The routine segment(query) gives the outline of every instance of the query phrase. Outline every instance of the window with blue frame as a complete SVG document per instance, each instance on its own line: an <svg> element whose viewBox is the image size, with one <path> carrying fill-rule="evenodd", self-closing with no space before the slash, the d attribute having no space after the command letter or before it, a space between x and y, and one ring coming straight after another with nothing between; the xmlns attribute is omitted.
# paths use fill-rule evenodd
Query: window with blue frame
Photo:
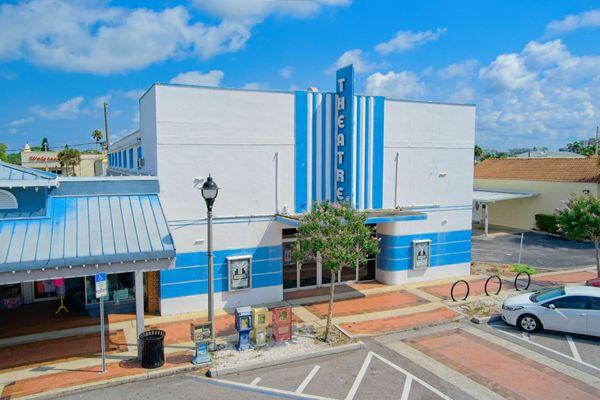
<svg viewBox="0 0 600 400"><path fill-rule="evenodd" d="M127 168L127 153L124 149L122 152L123 156L123 168Z"/></svg>
<svg viewBox="0 0 600 400"><path fill-rule="evenodd" d="M119 151L118 154L118 167L122 167L122 152Z"/></svg>
<svg viewBox="0 0 600 400"><path fill-rule="evenodd" d="M134 167L133 154L134 156L133 148L130 148L129 151L129 169L133 169Z"/></svg>

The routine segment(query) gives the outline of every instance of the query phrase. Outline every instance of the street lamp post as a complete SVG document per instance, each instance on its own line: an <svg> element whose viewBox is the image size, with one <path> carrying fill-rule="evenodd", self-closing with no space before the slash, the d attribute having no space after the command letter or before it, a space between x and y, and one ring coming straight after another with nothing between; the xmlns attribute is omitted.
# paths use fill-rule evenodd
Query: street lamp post
<svg viewBox="0 0 600 400"><path fill-rule="evenodd" d="M214 202L218 194L219 188L210 175L209 176L201 187L202 196L205 200L207 208L207 245L208 267L208 318L211 325L211 342L209 350L215 350L215 332L214 309L214 293L213 270L212 232L212 210Z"/></svg>

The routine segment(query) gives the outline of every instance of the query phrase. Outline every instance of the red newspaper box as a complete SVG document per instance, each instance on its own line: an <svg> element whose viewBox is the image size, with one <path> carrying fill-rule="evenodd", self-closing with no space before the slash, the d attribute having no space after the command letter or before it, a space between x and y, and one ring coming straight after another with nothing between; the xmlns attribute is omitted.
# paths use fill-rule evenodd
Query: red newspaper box
<svg viewBox="0 0 600 400"><path fill-rule="evenodd" d="M284 306L282 307L277 307L270 310L272 314L272 336L275 341L286 341L291 340L292 334L292 308L289 306Z"/></svg>

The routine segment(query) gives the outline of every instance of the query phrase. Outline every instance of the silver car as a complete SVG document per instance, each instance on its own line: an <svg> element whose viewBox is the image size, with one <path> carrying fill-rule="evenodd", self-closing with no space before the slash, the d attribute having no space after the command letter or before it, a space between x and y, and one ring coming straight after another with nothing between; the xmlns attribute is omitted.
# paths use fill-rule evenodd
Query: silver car
<svg viewBox="0 0 600 400"><path fill-rule="evenodd" d="M507 298L502 304L502 320L527 332L534 332L541 329L596 336L600 336L600 288L585 286L568 286L566 287L553 287L530 293L522 294Z"/></svg>

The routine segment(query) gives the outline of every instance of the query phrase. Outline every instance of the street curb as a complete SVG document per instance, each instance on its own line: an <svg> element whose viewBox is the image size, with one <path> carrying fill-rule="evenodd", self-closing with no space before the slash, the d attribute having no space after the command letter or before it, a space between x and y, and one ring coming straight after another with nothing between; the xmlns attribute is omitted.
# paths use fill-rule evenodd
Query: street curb
<svg viewBox="0 0 600 400"><path fill-rule="evenodd" d="M290 357L285 357L268 361L256 362L240 366L220 368L221 367L214 367L209 370L207 375L210 377L219 377L231 374L243 372L251 370L296 362L318 357L350 351L362 349L366 346L361 340L359 342L343 345L306 354L302 354Z"/></svg>
<svg viewBox="0 0 600 400"><path fill-rule="evenodd" d="M498 314L487 317L473 317L469 320L476 324L484 324L501 320L501 315Z"/></svg>
<svg viewBox="0 0 600 400"><path fill-rule="evenodd" d="M54 399L60 396L64 396L76 394L92 390L101 389L131 383L139 382L151 379L169 376L204 369L206 365L195 365L191 364L162 370L161 369L151 370L145 373L128 376L119 377L103 381L94 382L73 387L63 388L36 394L14 398L21 400L35 399L37 400Z"/></svg>

